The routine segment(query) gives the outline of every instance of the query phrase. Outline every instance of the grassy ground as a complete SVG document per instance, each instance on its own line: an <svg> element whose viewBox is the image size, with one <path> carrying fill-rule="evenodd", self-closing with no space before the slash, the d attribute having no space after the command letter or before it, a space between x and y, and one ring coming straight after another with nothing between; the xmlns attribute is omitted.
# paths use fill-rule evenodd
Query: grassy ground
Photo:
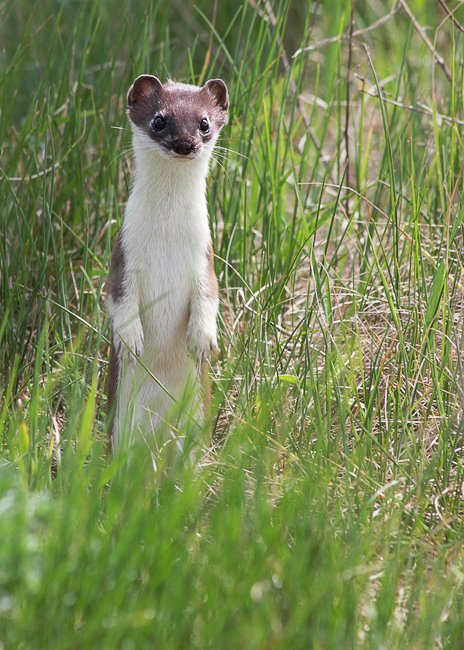
<svg viewBox="0 0 464 650"><path fill-rule="evenodd" d="M296 649L301 648L464 648L463 325L463 83L464 7L450 0L451 19L440 4L421 0L355 3L351 30L351 2L200 2L194 7L181 2L3 0L0 4L0 189L1 201L0 274L0 648L124 648ZM205 452L195 468L188 461L166 473L145 448L105 457L105 381L108 358L108 324L105 314L105 283L111 245L120 224L130 184L130 135L123 102L130 82L141 71L198 83L222 75L231 90L231 120L211 170L209 201L221 296L221 359L210 366L214 395L214 433L201 441Z"/></svg>

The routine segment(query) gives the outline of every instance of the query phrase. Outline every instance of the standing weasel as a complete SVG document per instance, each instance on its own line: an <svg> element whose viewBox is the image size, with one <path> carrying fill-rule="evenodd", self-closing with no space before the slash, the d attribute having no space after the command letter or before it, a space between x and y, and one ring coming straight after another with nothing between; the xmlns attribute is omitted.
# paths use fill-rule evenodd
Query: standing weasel
<svg viewBox="0 0 464 650"><path fill-rule="evenodd" d="M188 406L191 415L201 415L202 408L198 387L202 362L217 348L218 285L214 270L213 253L206 201L206 180L209 163L216 140L227 119L228 93L224 82L218 79L210 80L202 87L172 82L162 83L153 75L141 75L135 80L127 95L128 114L132 125L135 168L132 189L127 203L123 225L113 249L108 282L108 305L113 334L109 371L108 394L111 423L111 444L113 449L139 425L145 433L155 432L162 422L169 422L169 413L176 401Z"/></svg>

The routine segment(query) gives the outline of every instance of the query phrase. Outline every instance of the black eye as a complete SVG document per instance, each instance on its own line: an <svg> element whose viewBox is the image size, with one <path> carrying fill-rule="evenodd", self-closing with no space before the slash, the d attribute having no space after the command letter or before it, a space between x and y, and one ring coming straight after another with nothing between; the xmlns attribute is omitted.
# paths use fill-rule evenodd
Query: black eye
<svg viewBox="0 0 464 650"><path fill-rule="evenodd" d="M202 133L208 133L209 129L210 131L210 126L208 120L205 118L204 118L200 121L199 126L199 128Z"/></svg>
<svg viewBox="0 0 464 650"><path fill-rule="evenodd" d="M166 121L163 116L159 115L157 115L151 122L151 126L154 130L159 131L163 130L164 129L166 125Z"/></svg>

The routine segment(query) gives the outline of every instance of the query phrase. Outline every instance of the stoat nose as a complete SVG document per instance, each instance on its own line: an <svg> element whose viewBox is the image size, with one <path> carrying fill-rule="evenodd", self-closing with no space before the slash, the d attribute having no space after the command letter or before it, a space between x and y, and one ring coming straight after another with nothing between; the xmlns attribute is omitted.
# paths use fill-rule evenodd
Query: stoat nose
<svg viewBox="0 0 464 650"><path fill-rule="evenodd" d="M185 140L176 140L172 143L172 147L175 153L182 155L186 155L190 153L194 148L194 146L192 143Z"/></svg>

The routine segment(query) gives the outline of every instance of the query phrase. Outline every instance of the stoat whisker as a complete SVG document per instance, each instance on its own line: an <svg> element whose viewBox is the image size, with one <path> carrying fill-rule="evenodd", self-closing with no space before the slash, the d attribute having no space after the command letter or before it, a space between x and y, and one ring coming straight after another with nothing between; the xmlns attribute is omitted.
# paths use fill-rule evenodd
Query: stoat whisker
<svg viewBox="0 0 464 650"><path fill-rule="evenodd" d="M220 150L236 154L237 155L248 160L250 158L249 157L242 153L232 149L226 147L222 147L218 145L216 145L215 148L217 151L218 149Z"/></svg>
<svg viewBox="0 0 464 650"><path fill-rule="evenodd" d="M216 155L213 154L211 157L222 169L230 182L231 182L231 179L229 174L226 168L219 160Z"/></svg>

